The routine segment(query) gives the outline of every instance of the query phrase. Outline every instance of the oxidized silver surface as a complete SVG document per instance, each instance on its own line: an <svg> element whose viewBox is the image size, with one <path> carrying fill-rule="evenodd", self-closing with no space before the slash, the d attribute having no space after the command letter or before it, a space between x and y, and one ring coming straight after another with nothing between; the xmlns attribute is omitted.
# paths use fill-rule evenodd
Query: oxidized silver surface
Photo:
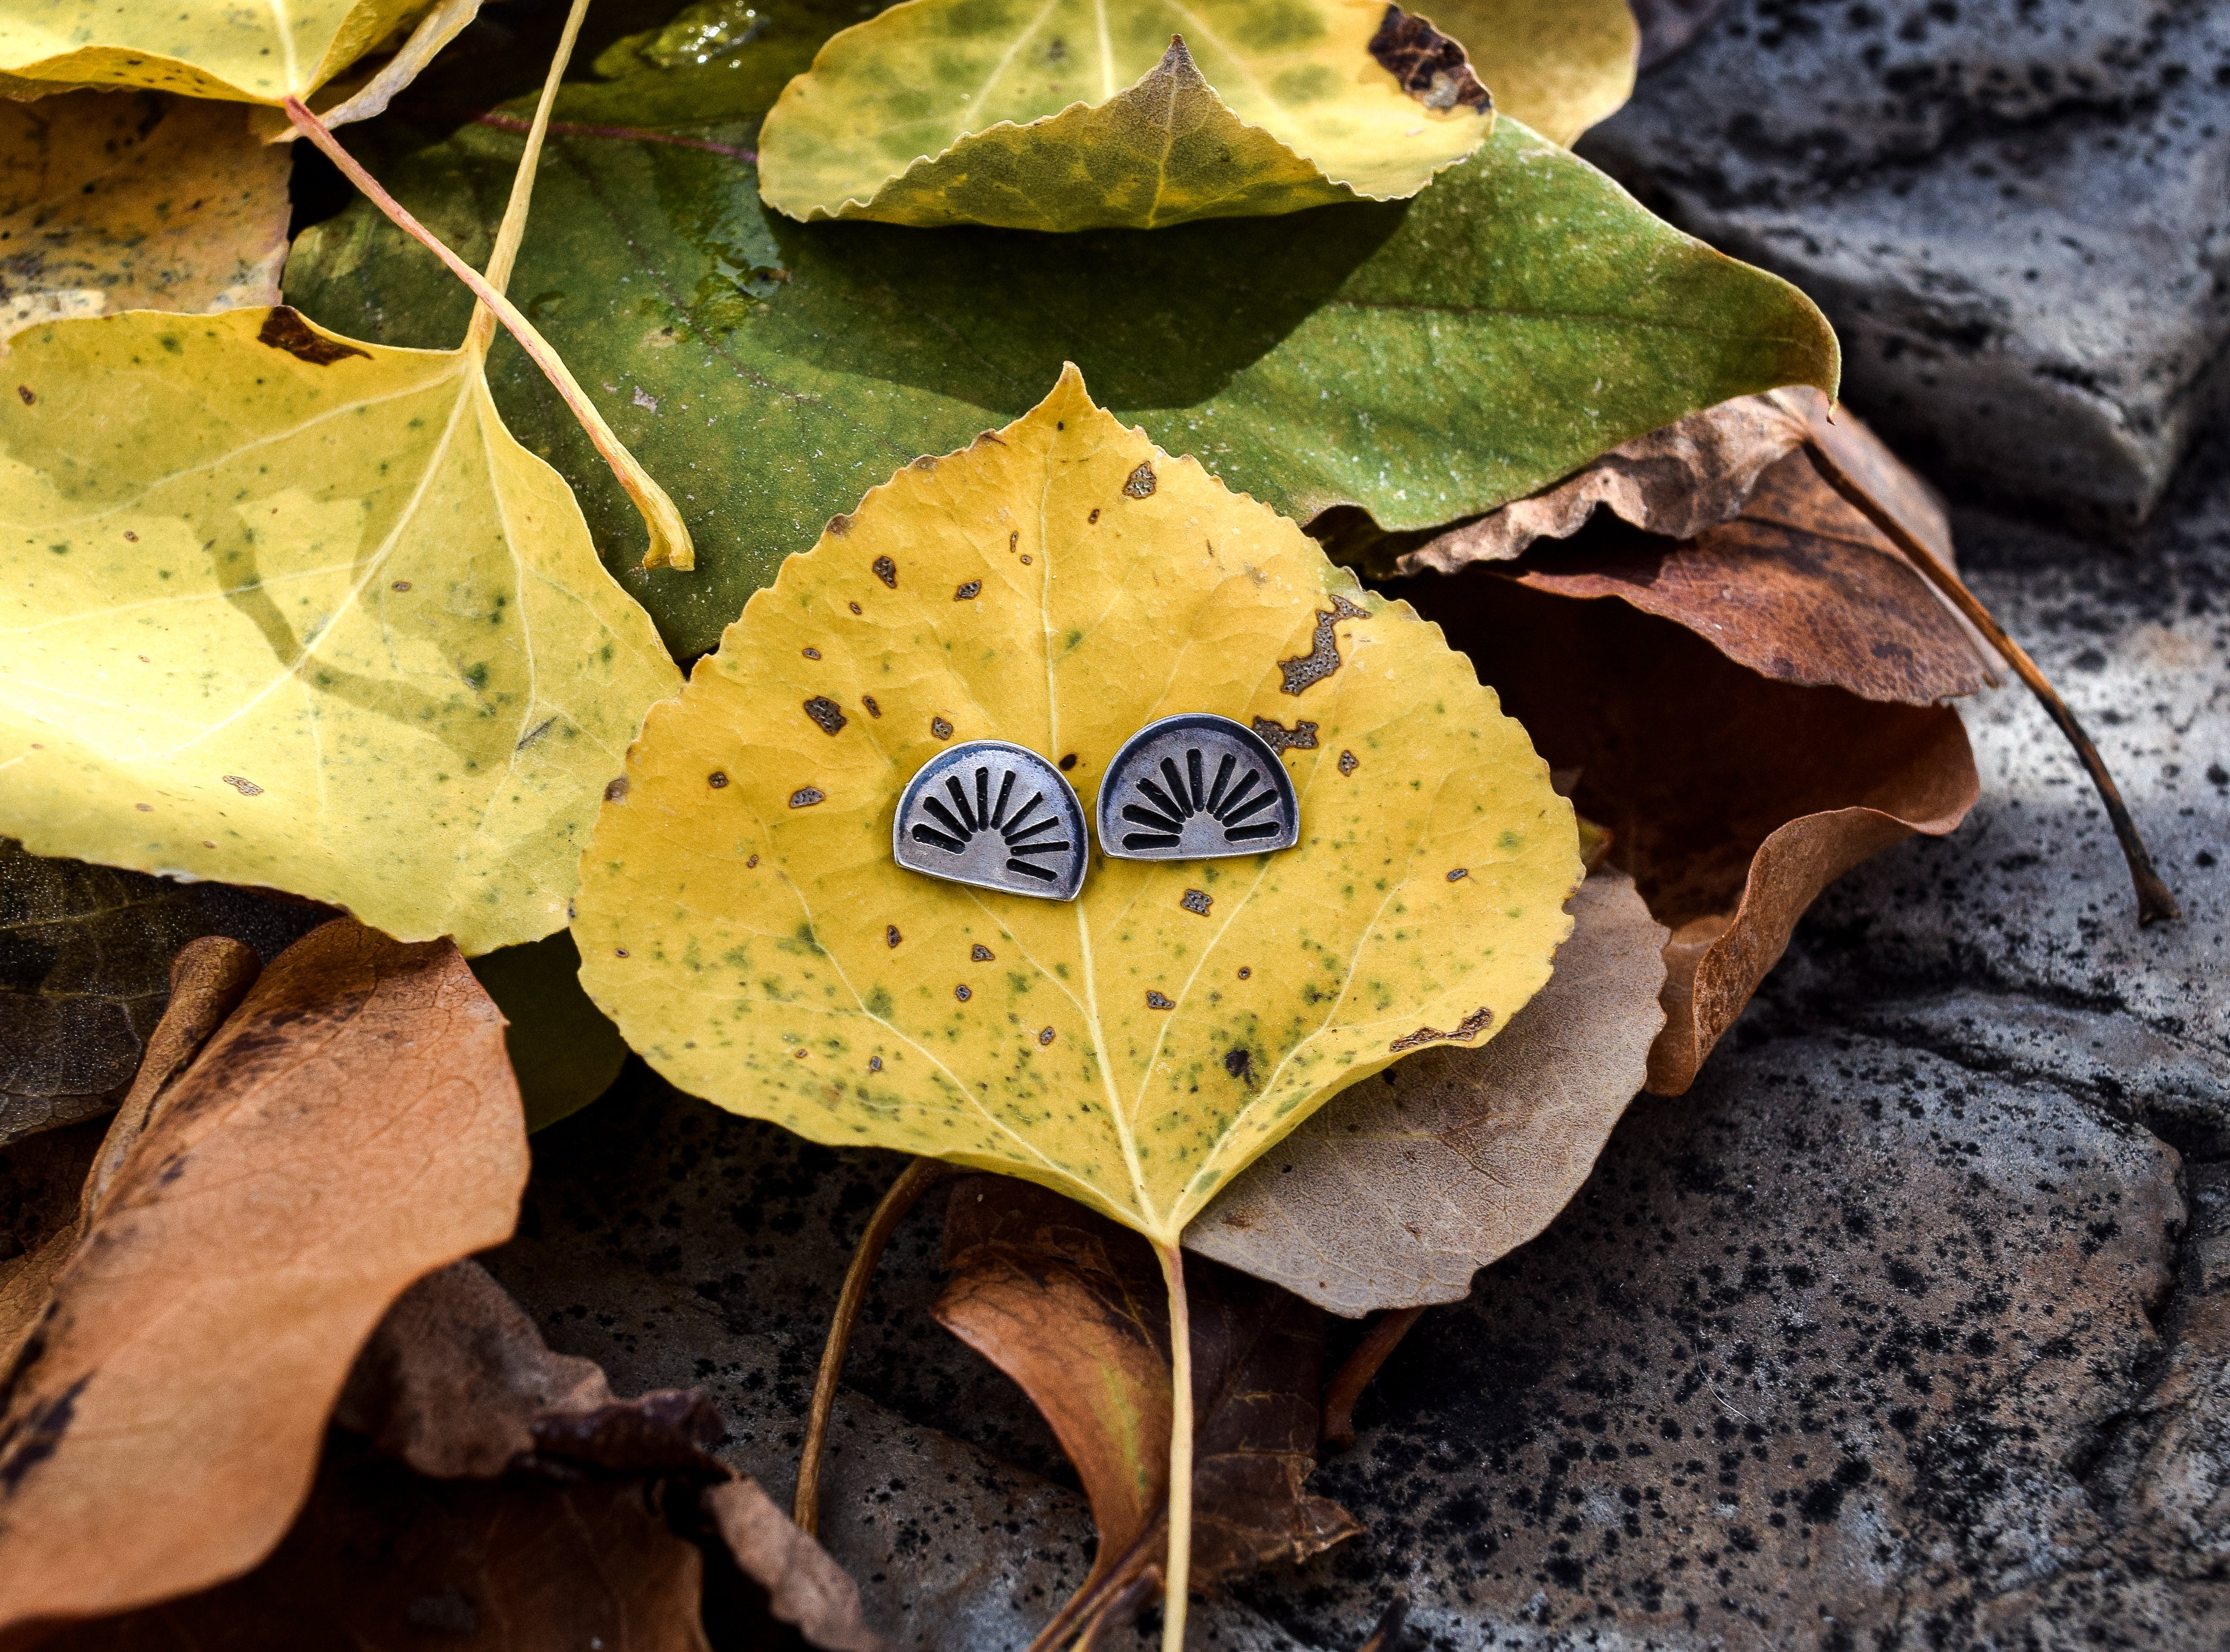
<svg viewBox="0 0 2230 1652"><path fill-rule="evenodd" d="M1083 809L1067 781L1048 761L1025 748L1002 741L980 740L962 744L938 754L914 776L900 797L893 829L893 858L908 869L970 886L1057 900L1073 900L1080 892L1088 858Z"/></svg>
<svg viewBox="0 0 2230 1652"><path fill-rule="evenodd" d="M1233 720L1204 713L1160 719L1131 737L1111 763L1097 799L1099 840L1104 853L1124 859L1185 860L1248 855L1291 848L1299 842L1299 809L1294 789L1279 758L1259 735Z"/></svg>

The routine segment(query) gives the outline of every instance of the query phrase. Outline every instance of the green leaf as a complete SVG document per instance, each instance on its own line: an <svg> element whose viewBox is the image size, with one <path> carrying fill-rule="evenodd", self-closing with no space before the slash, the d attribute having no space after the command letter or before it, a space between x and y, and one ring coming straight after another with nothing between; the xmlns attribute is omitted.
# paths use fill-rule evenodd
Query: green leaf
<svg viewBox="0 0 2230 1652"><path fill-rule="evenodd" d="M1112 9L1097 0L909 0L832 37L769 114L760 141L763 191L770 203L795 219L864 218L924 228L970 223L1055 232L1105 227L1156 228L1202 217L1273 215L1337 202L1406 198L1476 147L1492 128L1492 106L1458 48L1423 23L1376 0L1141 0Z"/></svg>
<svg viewBox="0 0 2230 1652"><path fill-rule="evenodd" d="M176 0L29 0L0 11L0 82L11 76L39 84L10 94L34 95L64 86L100 85L174 92L201 98L277 104L288 95L306 97L428 9L424 0L293 0L287 5L183 5Z"/></svg>
<svg viewBox="0 0 2230 1652"><path fill-rule="evenodd" d="M1491 1037L1545 981L1581 870L1572 814L1525 736L1433 625L1362 590L1292 525L1094 408L1073 367L1038 409L962 453L908 465L753 599L679 698L654 708L584 852L577 925L584 986L647 1061L681 1088L823 1142L884 1145L1012 1174L1054 1188L1167 1245L1220 1185L1339 1089L1421 1046ZM1073 903L981 891L900 868L892 856L895 803L914 771L955 740L1007 739L1059 763L1091 811L1106 762L1142 724L1183 711L1274 722L1299 802L1301 842L1281 853L1183 862L1095 858Z"/></svg>
<svg viewBox="0 0 2230 1652"><path fill-rule="evenodd" d="M538 373L504 345L491 367L506 419L573 483L605 558L684 658L711 649L746 597L870 486L920 452L948 450L1027 409L1070 359L1120 414L1170 449L1194 451L1228 483L1303 521L1336 504L1360 505L1387 529L1438 526L1537 490L1625 440L1735 395L1791 383L1835 384L1836 346L1823 319L1795 289L1672 230L1586 164L1506 119L1483 148L1413 202L1055 237L979 229L919 231L867 223L794 224L762 206L742 150L753 138L749 69L692 65L565 92L560 121L603 127L665 123L646 139L553 131L512 291L633 450L669 487L700 552L693 574L629 571L633 510ZM364 209L355 210L302 236L287 270L289 297L355 335L420 344L454 339L467 307L433 260ZM377 168L409 205L469 257L519 152L516 137L476 126Z"/></svg>
<svg viewBox="0 0 2230 1652"><path fill-rule="evenodd" d="M476 349L405 352L320 333L286 308L188 318L149 312L48 325L16 336L7 368L16 392L0 403L0 827L31 849L143 870L278 887L338 905L404 940L453 934L468 952L535 939L564 926L581 840L647 706L674 689L674 675L646 617L598 567L582 517L561 480L511 439L489 398Z"/></svg>

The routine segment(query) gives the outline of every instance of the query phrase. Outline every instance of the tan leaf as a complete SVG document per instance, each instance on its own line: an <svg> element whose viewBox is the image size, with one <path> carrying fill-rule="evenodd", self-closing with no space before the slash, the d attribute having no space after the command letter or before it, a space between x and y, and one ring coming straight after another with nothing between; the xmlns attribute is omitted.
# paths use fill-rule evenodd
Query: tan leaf
<svg viewBox="0 0 2230 1652"><path fill-rule="evenodd" d="M1649 1049L1666 1021L1659 1003L1666 938L1624 874L1608 869L1589 879L1569 904L1576 926L1557 954L1550 983L1485 1048L1428 1049L1349 1089L1247 1170L1186 1232L1186 1248L1283 1287L1330 1311L1353 1316L1383 1308L1457 1300L1469 1294L1473 1273L1537 1235L1584 1182L1613 1126L1644 1081Z"/></svg>
<svg viewBox="0 0 2230 1652"><path fill-rule="evenodd" d="M82 90L25 103L0 101L0 340L36 322L135 309L200 312L275 304L288 239L290 155L257 141L241 107L148 93L118 94Z"/></svg>
<svg viewBox="0 0 2230 1652"><path fill-rule="evenodd" d="M1101 1539L1094 1567L1072 1605L1080 1625L1133 1578L1158 1563L1166 1539L1170 1387L1168 1313L1158 1262L1142 1239L1058 1195L1008 1178L973 1176L955 1184L945 1225L944 1266L954 1274L932 1309L940 1322L1014 1378L1045 1416L1083 1482ZM1196 1430L1192 1580L1202 1586L1279 1561L1299 1561L1361 1531L1344 1509L1303 1488L1314 1463L1324 1326L1316 1311L1286 1293L1195 1260L1189 1266Z"/></svg>
<svg viewBox="0 0 2230 1652"><path fill-rule="evenodd" d="M768 1610L778 1622L795 1626L810 1645L831 1652L879 1652L884 1642L864 1623L856 1584L812 1538L798 1528L752 1479L741 1477L708 1487L703 1494L704 1509L740 1570L768 1592Z"/></svg>
<svg viewBox="0 0 2230 1652"><path fill-rule="evenodd" d="M1842 688L1777 682L1733 661L1690 630L1618 602L1572 601L1475 568L1456 578L1408 581L1401 591L1473 659L1556 769L1576 768L1576 807L1614 832L1609 861L1630 873L1655 920L1674 931L1663 999L1668 1023L1652 1049L1648 1089L1678 1094L1784 949L1795 923L1821 889L1856 863L1911 833L1948 834L1972 807L1979 785L1963 727L1953 709L1866 701Z"/></svg>
<svg viewBox="0 0 2230 1652"><path fill-rule="evenodd" d="M279 1541L310 1487L328 1414L358 1349L393 1300L417 1276L508 1236L528 1162L517 1092L504 1055L500 1019L449 942L402 945L345 920L325 926L281 955L166 1094L100 1199L87 1240L55 1277L51 1304L6 1377L0 1420L0 1639L70 1620L105 1616L207 1586L252 1567Z"/></svg>

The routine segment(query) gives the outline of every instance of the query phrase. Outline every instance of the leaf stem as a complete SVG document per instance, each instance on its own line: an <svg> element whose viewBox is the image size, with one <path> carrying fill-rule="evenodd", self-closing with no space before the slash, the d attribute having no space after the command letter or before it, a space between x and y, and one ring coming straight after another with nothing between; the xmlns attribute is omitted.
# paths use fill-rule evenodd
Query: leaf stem
<svg viewBox="0 0 2230 1652"><path fill-rule="evenodd" d="M1895 542L1906 557L1999 652L2056 723L2087 771L2104 806L2129 868L2136 893L2140 926L2182 917L2176 900L2160 875L2113 778L2097 748L2072 711L2029 655L2006 631L1953 570L1846 471L1816 439L1807 439L1804 450L1821 478Z"/></svg>
<svg viewBox="0 0 2230 1652"><path fill-rule="evenodd" d="M794 1500L793 1521L809 1536L817 1535L821 1465L829 1420L851 1335L879 1262L897 1226L932 1185L960 1171L955 1167L926 1157L915 1158L885 1193L856 1246L836 1304L821 1362L807 1424Z"/></svg>
<svg viewBox="0 0 2230 1652"><path fill-rule="evenodd" d="M531 123L505 211L484 275L488 285L499 294L506 294L526 223L550 114L590 0L573 0ZM468 337L471 346L484 352L492 337L495 319L486 300L476 302Z"/></svg>
<svg viewBox="0 0 2230 1652"><path fill-rule="evenodd" d="M1355 1438L1352 1411L1362 1393L1423 1313L1423 1305L1390 1310L1379 1317L1337 1371L1324 1394L1319 1439L1342 1451L1351 1448Z"/></svg>
<svg viewBox="0 0 2230 1652"><path fill-rule="evenodd" d="M1183 1652L1189 1579L1190 1534L1193 1500L1194 1411L1189 1306L1182 1249L1177 1240L1155 1242L1168 1294L1172 1392L1165 1600L1162 1652Z"/></svg>
<svg viewBox="0 0 2230 1652"><path fill-rule="evenodd" d="M291 121L399 228L425 246L499 319L564 401L641 514L650 536L643 567L694 568L693 545L674 502L620 442L552 347L506 297L431 233L377 182L341 145L322 122L297 98L289 96L283 106Z"/></svg>

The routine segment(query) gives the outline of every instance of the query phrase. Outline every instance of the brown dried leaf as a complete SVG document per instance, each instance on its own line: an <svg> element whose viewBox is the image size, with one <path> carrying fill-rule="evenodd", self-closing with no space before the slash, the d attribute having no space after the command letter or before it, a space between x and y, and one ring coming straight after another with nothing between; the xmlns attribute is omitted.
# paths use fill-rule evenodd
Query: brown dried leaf
<svg viewBox="0 0 2230 1652"><path fill-rule="evenodd" d="M1565 545L1539 547L1512 571L1528 585L1569 597L1615 597L1687 627L1741 664L1782 681L1840 686L1865 699L1924 705L1970 694L1996 678L1964 623L1885 536L1824 481L1803 452L1791 452L1765 469L1741 514L1686 540L1669 540L1613 524Z"/></svg>
<svg viewBox="0 0 2230 1652"><path fill-rule="evenodd" d="M36 323L139 309L192 313L275 304L288 240L290 153L257 141L242 106L146 92L122 94L84 90L23 102L0 101L0 338Z"/></svg>
<svg viewBox="0 0 2230 1652"><path fill-rule="evenodd" d="M1627 874L1608 870L1589 879L1569 905L1576 926L1557 954L1550 983L1485 1048L1424 1050L1339 1096L1236 1179L1185 1233L1187 1249L1277 1284L1332 1312L1357 1317L1377 1309L1458 1300L1470 1293L1473 1273L1538 1234L1583 1183L1613 1126L1644 1081L1648 1052L1666 1020L1659 1001L1667 931L1653 920Z"/></svg>
<svg viewBox="0 0 2230 1652"><path fill-rule="evenodd" d="M55 1277L51 1303L0 1387L0 1639L35 1637L40 1626L129 1610L238 1575L270 1552L308 1492L329 1412L358 1349L392 1300L417 1276L508 1235L528 1162L517 1091L505 1058L500 1019L449 942L402 945L345 920L322 926L278 958L166 1095L104 1195L84 1242Z"/></svg>
<svg viewBox="0 0 2230 1652"><path fill-rule="evenodd" d="M767 1592L767 1610L777 1622L795 1626L809 1643L827 1652L880 1652L883 1643L865 1624L856 1584L812 1537L804 1533L747 1476L707 1487L701 1496L705 1511L741 1571Z"/></svg>
<svg viewBox="0 0 2230 1652"><path fill-rule="evenodd" d="M1822 887L1860 861L1914 831L1939 836L1954 829L1973 803L1979 786L1963 727L1952 709L1867 701L1841 688L1776 682L1730 660L1690 630L1618 602L1574 601L1474 568L1460 576L1407 581L1400 590L1471 657L1554 767L1578 769L1575 806L1613 830L1610 861L1631 873L1654 919L1675 932L1666 950L1666 1027L1651 1050L1648 1089L1679 1094L1782 951L1795 924Z"/></svg>
<svg viewBox="0 0 2230 1652"><path fill-rule="evenodd" d="M1045 1416L1082 1481L1101 1538L1097 1558L1079 1598L1157 1561L1165 1538L1171 1397L1166 1298L1157 1261L1138 1236L1052 1192L1007 1178L974 1175L955 1184L945 1225L944 1264L953 1275L932 1309L940 1322L1017 1382ZM1200 1587L1278 1562L1299 1562L1361 1530L1344 1508L1303 1488L1313 1468L1324 1332L1319 1312L1286 1293L1195 1258L1188 1261L1196 1424L1192 1581Z"/></svg>
<svg viewBox="0 0 2230 1652"><path fill-rule="evenodd" d="M69 1629L42 1643L51 1652L290 1652L330 1648L396 1649L435 1645L461 1652L541 1652L542 1649L602 1647L607 1652L706 1652L699 1618L703 1563L697 1546L672 1532L657 1503L654 1487L638 1479L548 1481L519 1475L496 1481L426 1479L349 1435L335 1435L305 1509L274 1553L247 1576L184 1599Z"/></svg>

